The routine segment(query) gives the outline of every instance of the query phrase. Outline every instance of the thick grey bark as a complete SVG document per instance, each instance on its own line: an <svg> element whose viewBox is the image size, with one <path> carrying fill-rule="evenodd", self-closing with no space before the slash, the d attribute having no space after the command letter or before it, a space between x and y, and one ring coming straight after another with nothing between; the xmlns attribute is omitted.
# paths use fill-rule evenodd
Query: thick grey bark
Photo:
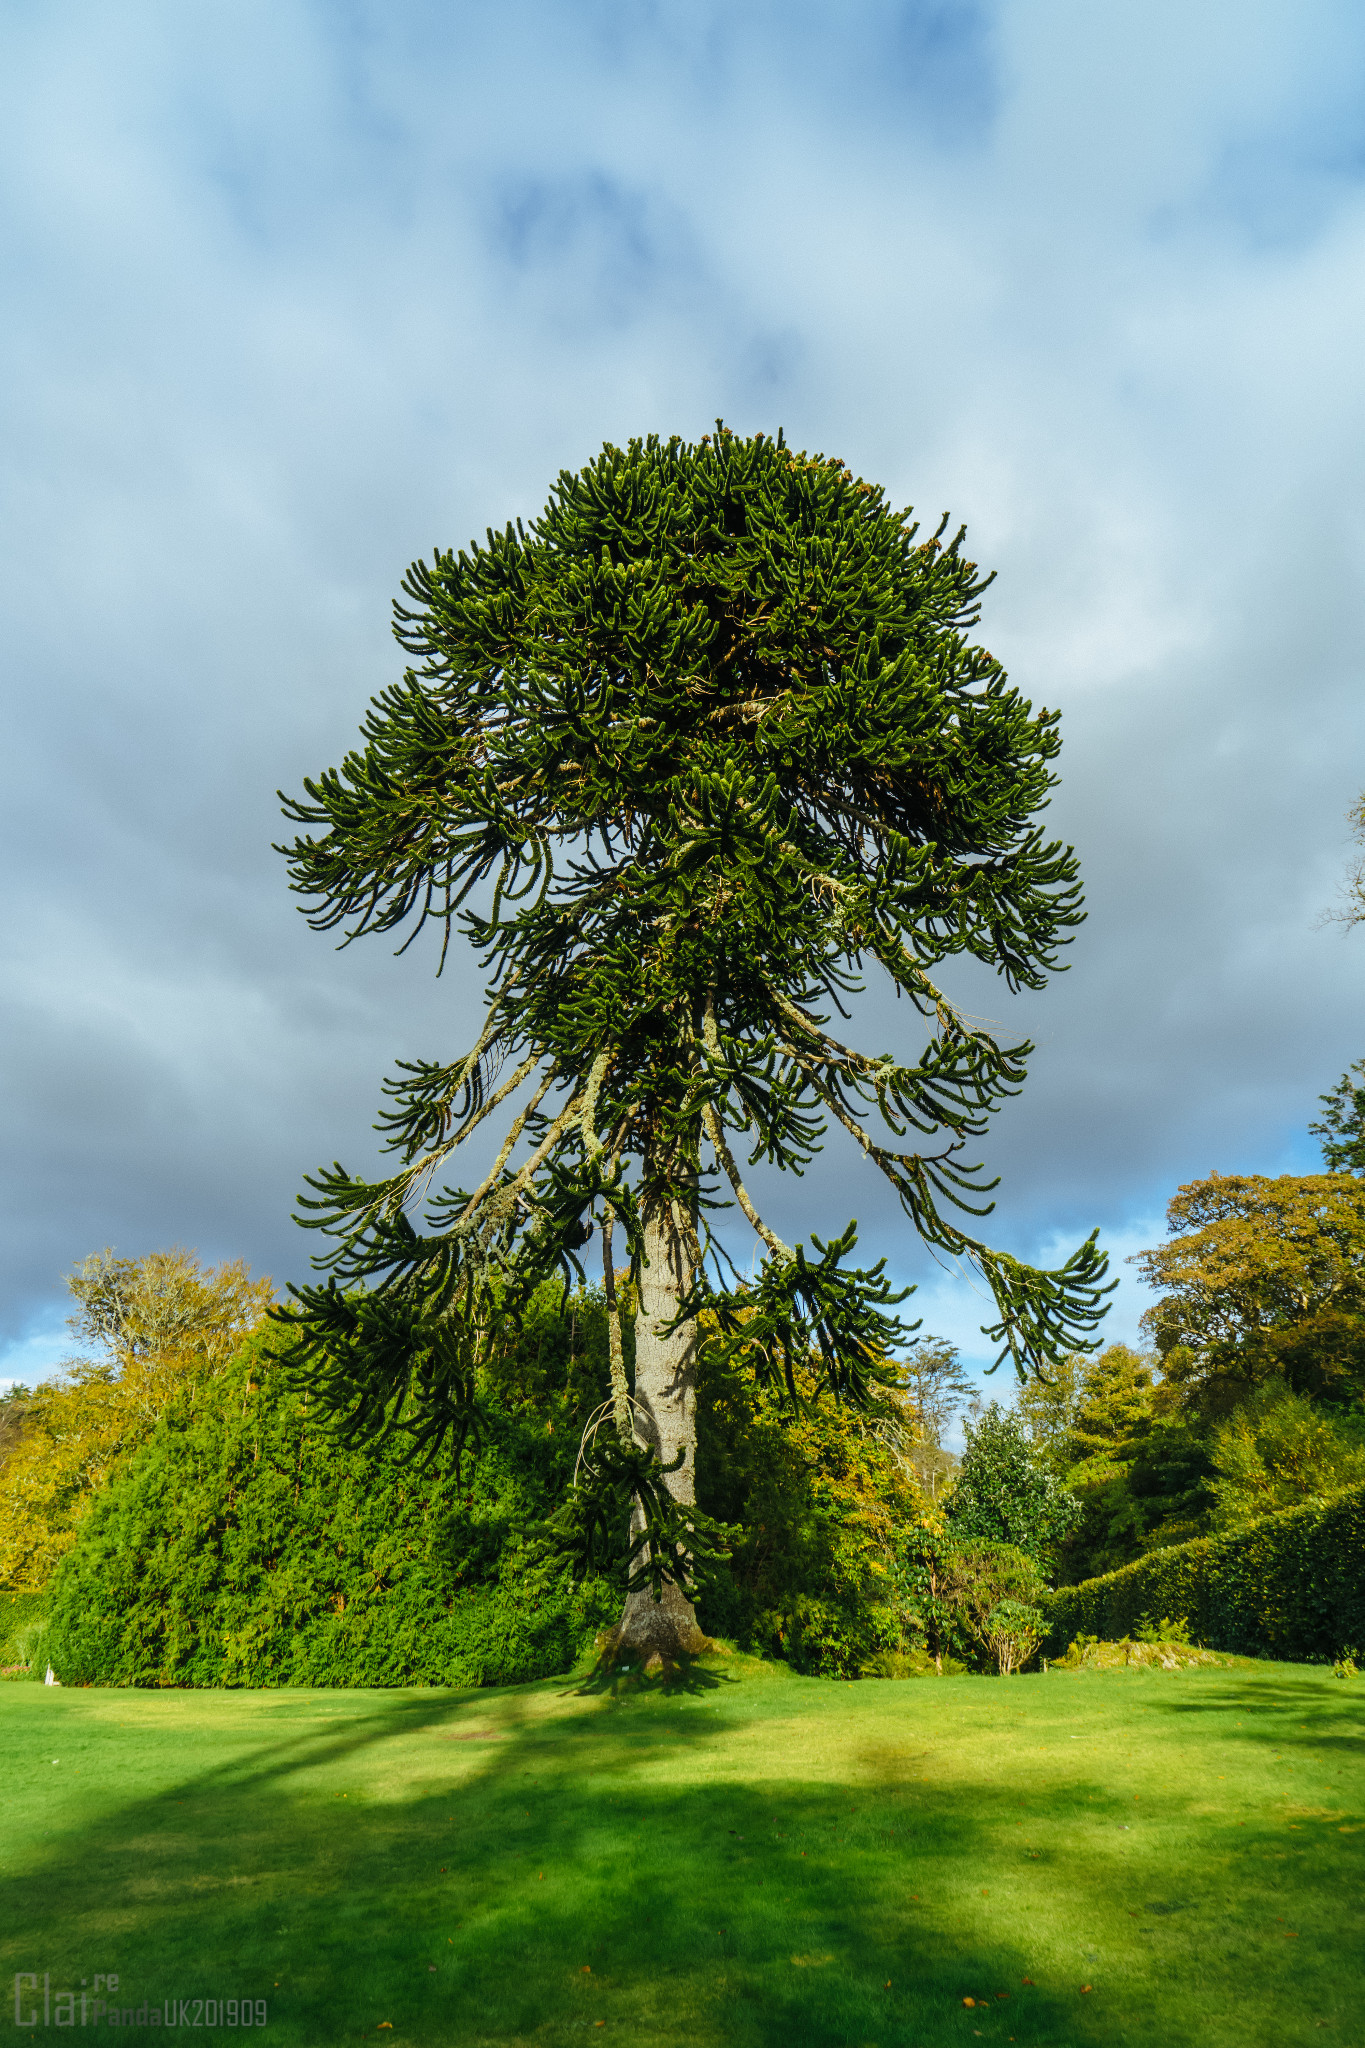
<svg viewBox="0 0 1365 2048"><path fill-rule="evenodd" d="M641 1273L637 1322L634 1426L638 1439L654 1447L665 1466L683 1449L683 1464L665 1480L675 1500L687 1504L695 1503L695 1329L691 1324L668 1335L662 1334L692 1279L682 1235L670 1209L647 1218L644 1231L645 1265ZM614 1661L639 1652L646 1662L699 1652L708 1646L689 1601L676 1586L666 1583L659 1602L648 1587L628 1595L621 1621L608 1637L607 1652Z"/></svg>

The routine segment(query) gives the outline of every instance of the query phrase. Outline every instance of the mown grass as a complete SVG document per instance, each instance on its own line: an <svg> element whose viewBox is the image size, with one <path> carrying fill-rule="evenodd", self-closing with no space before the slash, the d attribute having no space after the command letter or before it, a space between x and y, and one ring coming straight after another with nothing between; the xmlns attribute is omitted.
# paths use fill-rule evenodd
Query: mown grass
<svg viewBox="0 0 1365 2048"><path fill-rule="evenodd" d="M0 1935L7 2030L14 1971L49 1973L51 1994L117 1970L120 2007L197 1997L267 1997L270 2037L282 2043L557 2044L599 2037L681 2048L972 2043L1279 2044L1365 2040L1365 1684L1309 1667L1060 1673L1002 1680L820 1682L738 1657L713 1657L672 1689L562 1681L500 1691L138 1693L0 1686Z"/></svg>

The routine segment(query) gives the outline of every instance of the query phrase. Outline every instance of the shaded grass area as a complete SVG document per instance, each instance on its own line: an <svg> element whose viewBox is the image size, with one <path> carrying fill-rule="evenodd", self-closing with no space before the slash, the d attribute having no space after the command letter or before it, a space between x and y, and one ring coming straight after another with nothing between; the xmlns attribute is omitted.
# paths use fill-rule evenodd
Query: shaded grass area
<svg viewBox="0 0 1365 2048"><path fill-rule="evenodd" d="M558 1681L500 1691L142 1693L0 1687L0 1940L7 2029L16 1972L47 1974L51 1995L116 1970L120 2008L198 1997L266 1997L277 2042L570 2043L590 2035L642 2044L854 2044L1285 2043L1361 2039L1365 2007L1365 1687L1301 1666L836 1684L741 1658L715 1657L671 1688Z"/></svg>

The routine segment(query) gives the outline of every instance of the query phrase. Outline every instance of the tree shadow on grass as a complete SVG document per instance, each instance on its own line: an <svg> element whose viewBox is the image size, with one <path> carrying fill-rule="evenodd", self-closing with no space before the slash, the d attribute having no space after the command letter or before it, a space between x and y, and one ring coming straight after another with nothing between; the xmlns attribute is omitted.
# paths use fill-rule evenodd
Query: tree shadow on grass
<svg viewBox="0 0 1365 2048"><path fill-rule="evenodd" d="M266 1735L244 1754L199 1769L177 1756L157 1787L46 1842L0 1884L0 1935L7 1971L48 1972L52 1991L116 1969L120 2004L232 1996L268 1999L273 2038L294 2045L382 2038L421 2044L570 2043L597 2031L640 2048L822 2048L952 2043L1077 2044L1121 2039L1158 2048L1297 2040L1278 2011L1258 2017L1209 1971L1210 1928L1203 1905L1136 1931L1132 1906L1159 1891L1144 1876L1131 1902L1104 1844L1065 1859L1065 1833L1040 1869L1015 1824L1014 1787L916 1783L891 1767L856 1782L802 1780L774 1743L744 1759L715 1745L737 1725L687 1695L569 1700L542 1687L473 1696L425 1694L347 1704L343 1726ZM1215 1850L1180 1873L1180 1899L1210 1896L1218 1863ZM1161 1987L1172 1972L1191 1971L1188 2004Z"/></svg>
<svg viewBox="0 0 1365 2048"><path fill-rule="evenodd" d="M1289 1682L1240 1676L1236 1685L1216 1687L1205 1680L1197 1694L1154 1698L1149 1702L1156 1712L1174 1719L1214 1715L1239 1718L1238 1740L1258 1743L1280 1751L1292 1748L1337 1751L1350 1758L1365 1759L1365 1685L1353 1694L1347 1683L1325 1676L1318 1683L1305 1679Z"/></svg>
<svg viewBox="0 0 1365 2048"><path fill-rule="evenodd" d="M652 1672L618 1663L609 1658L601 1659L564 1691L578 1697L608 1697L619 1700L647 1697L672 1698L694 1697L739 1683L731 1674L716 1669L711 1661L684 1655Z"/></svg>

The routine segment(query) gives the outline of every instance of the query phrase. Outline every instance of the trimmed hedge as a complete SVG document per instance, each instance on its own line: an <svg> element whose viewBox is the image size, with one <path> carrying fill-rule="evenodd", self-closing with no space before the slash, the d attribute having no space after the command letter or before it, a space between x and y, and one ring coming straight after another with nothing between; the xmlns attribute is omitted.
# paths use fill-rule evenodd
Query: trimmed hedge
<svg viewBox="0 0 1365 2048"><path fill-rule="evenodd" d="M420 1475L401 1463L401 1444L347 1452L319 1430L307 1402L269 1360L266 1338L255 1337L191 1405L175 1404L115 1481L100 1493L48 1590L47 1652L63 1684L158 1686L360 1686L509 1684L566 1673L620 1610L621 1588L606 1577L572 1587L563 1571L534 1570L517 1536L518 1520L543 1514L562 1488L577 1439L567 1399L551 1410L563 1426L552 1434L539 1414L489 1399L483 1448L458 1476L445 1458Z"/></svg>
<svg viewBox="0 0 1365 2048"><path fill-rule="evenodd" d="M1049 1595L1049 1654L1059 1654L1081 1633L1112 1641L1127 1635L1141 1618L1187 1618L1192 1638L1216 1650L1292 1661L1333 1661L1347 1649L1365 1649L1365 1486L1356 1486L1325 1505L1285 1510L1232 1535L1196 1540L1154 1552L1129 1566Z"/></svg>

